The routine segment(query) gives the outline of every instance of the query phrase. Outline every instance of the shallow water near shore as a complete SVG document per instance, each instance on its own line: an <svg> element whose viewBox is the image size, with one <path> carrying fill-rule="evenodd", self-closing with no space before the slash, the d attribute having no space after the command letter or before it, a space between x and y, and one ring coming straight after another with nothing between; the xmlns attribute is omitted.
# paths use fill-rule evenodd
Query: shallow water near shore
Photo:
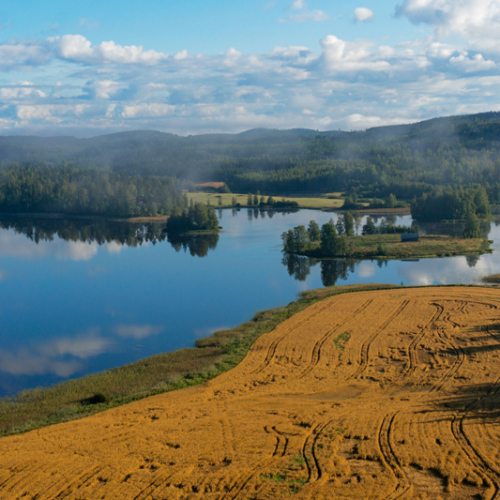
<svg viewBox="0 0 500 500"><path fill-rule="evenodd" d="M298 292L323 286L373 282L411 285L479 283L482 276L500 272L500 259L497 251L478 257L456 257L421 260L417 262L385 261L311 261L305 258L288 259L281 253L281 233L299 224L307 225L312 218L321 225L331 218L336 222L337 214L303 209L295 213L273 213L243 209L239 211L223 210L220 225L225 229L218 235L168 240L161 224L135 225L120 222L15 220L1 221L0 233L0 396L10 395L25 389L48 385L132 362L159 353L192 346L195 339L249 320L256 311L280 306L295 300ZM493 223L488 231L495 250L500 241L500 228ZM409 225L412 217L404 216L395 218L395 223ZM422 231L435 232L435 228L423 226Z"/></svg>

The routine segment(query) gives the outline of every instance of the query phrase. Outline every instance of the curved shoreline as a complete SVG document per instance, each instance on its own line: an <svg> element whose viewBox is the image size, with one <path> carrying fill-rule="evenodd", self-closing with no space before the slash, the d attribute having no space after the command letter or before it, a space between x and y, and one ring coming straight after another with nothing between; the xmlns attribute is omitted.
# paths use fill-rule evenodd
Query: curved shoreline
<svg viewBox="0 0 500 500"><path fill-rule="evenodd" d="M0 399L0 438L63 422L79 419L88 416L147 397L202 384L235 367L242 361L257 338L269 332L288 318L319 301L335 295L363 291L402 288L398 285L368 284L322 288L301 293L298 300L278 308L257 312L252 319L232 329L216 332L208 337L197 340L194 348L186 348L149 357L133 363L76 379L71 379L49 387L25 390L13 396Z"/></svg>
<svg viewBox="0 0 500 500"><path fill-rule="evenodd" d="M23 391L15 396L0 399L0 438L10 435L22 433L47 426L82 418L148 397L202 384L235 367L242 361L256 340L263 335L272 331L282 322L315 303L336 295L366 291L394 289L429 288L425 287L407 287L390 284L364 284L327 287L300 293L298 300L281 307L258 312L252 319L230 330L223 330L196 341L196 346L145 358L137 362L83 377L62 382L54 386ZM453 286L457 287L470 286L490 288L484 285L433 285L432 287Z"/></svg>

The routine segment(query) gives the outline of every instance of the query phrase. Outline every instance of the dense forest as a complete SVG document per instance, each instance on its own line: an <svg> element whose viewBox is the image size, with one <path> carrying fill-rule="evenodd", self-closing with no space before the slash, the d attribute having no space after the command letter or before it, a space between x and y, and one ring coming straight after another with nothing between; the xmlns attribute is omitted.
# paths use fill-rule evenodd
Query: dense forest
<svg viewBox="0 0 500 500"><path fill-rule="evenodd" d="M492 203L499 204L500 198L500 112L474 115L440 118L409 125L376 128L361 132L320 132L302 129L284 131L259 129L239 134L216 134L184 137L152 131L127 132L84 139L65 137L50 138L30 137L0 137L0 169L9 168L13 162L100 168L125 176L154 176L175 178L188 187L192 182L225 181L234 192L257 192L276 195L287 193L324 192L346 192L362 196L385 198L391 194L402 200L410 200L439 187L479 184L484 186Z"/></svg>
<svg viewBox="0 0 500 500"><path fill-rule="evenodd" d="M183 137L154 131L125 132L86 139L67 137L0 137L0 211L51 211L62 208L67 213L119 214L124 215L158 213L171 214L177 205L184 209L185 202L174 186L191 189L196 182L225 182L234 193L260 192L264 196L297 193L347 193L351 199L376 198L383 200L393 196L402 202L427 197L426 205L453 189L474 189L482 185L491 204L500 205L500 112L434 119L414 124L375 128L360 132L320 132L305 129L279 130L258 129L239 134L213 134Z"/></svg>
<svg viewBox="0 0 500 500"><path fill-rule="evenodd" d="M168 215L176 211L186 209L188 204L186 195L178 190L173 179L167 177L127 175L96 168L80 168L64 166L57 167L30 165L13 165L0 171L0 213L54 213L114 216Z"/></svg>

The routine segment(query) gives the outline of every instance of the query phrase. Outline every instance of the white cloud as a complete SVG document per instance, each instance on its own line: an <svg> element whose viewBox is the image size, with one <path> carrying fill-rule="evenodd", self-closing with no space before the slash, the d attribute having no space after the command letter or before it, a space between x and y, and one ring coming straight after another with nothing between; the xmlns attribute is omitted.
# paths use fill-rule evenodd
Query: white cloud
<svg viewBox="0 0 500 500"><path fill-rule="evenodd" d="M319 10L316 10L311 12L305 12L301 14L290 15L286 18L280 19L279 22L282 23L295 21L296 22L306 22L308 21L319 22L328 20L331 17L323 11Z"/></svg>
<svg viewBox="0 0 500 500"><path fill-rule="evenodd" d="M307 8L307 3L303 0L295 0L291 6L290 7L291 10L298 10Z"/></svg>
<svg viewBox="0 0 500 500"><path fill-rule="evenodd" d="M143 118L162 117L167 115L171 113L175 110L175 106L164 104L156 103L148 104L144 103L146 104L142 104L127 106L125 106L122 113L122 117L127 118Z"/></svg>
<svg viewBox="0 0 500 500"><path fill-rule="evenodd" d="M396 15L405 17L414 24L427 24L434 27L437 35L443 36L453 32L458 33L465 37L476 35L483 37L487 34L496 38L500 27L500 0L404 0L404 2L396 7Z"/></svg>
<svg viewBox="0 0 500 500"><path fill-rule="evenodd" d="M186 50L184 50L174 55L174 59L178 61L185 59L189 57L188 51Z"/></svg>
<svg viewBox="0 0 500 500"><path fill-rule="evenodd" d="M61 37L54 37L47 40L54 48L58 57L62 59L90 64L93 63L120 63L124 64L137 63L151 65L159 62L168 58L167 54L151 50L145 51L142 46L124 46L117 44L113 41L105 41L93 48L91 42L81 35L65 35Z"/></svg>
<svg viewBox="0 0 500 500"><path fill-rule="evenodd" d="M11 86L13 87L5 87L0 89L0 98L7 100L15 100L33 98L45 98L47 97L45 93L35 88L29 87Z"/></svg>
<svg viewBox="0 0 500 500"><path fill-rule="evenodd" d="M192 55L183 50L172 57L140 47L125 47L112 42L93 44L82 35L67 35L31 43L12 41L0 47L0 54L15 47L24 54L31 52L43 55L36 64L43 64L43 58L57 62L58 73L49 92L46 75L42 80L39 73L22 71L27 58L12 62L26 81L3 86L0 90L0 127L2 131L16 128L16 133L79 133L84 129L87 135L141 127L182 133L234 132L256 127L332 129L337 128L355 129L378 125L414 121L439 115L486 111L495 108L500 97L498 68L500 63L500 47L491 37L476 38L463 42L438 40L430 36L390 45L363 40L343 40L335 35L324 36L319 47L279 46L266 53L245 54L230 46L229 50L213 55ZM91 258L97 250L83 246L75 249L74 258ZM292 14L309 15L309 11L301 10ZM66 247L64 258L71 258Z"/></svg>
<svg viewBox="0 0 500 500"><path fill-rule="evenodd" d="M365 22L373 19L374 15L373 11L367 8L363 7L360 7L355 9L354 14L354 20L358 22Z"/></svg>
<svg viewBox="0 0 500 500"><path fill-rule="evenodd" d="M161 333L165 329L161 326L145 325L129 325L121 324L114 326L113 331L119 336L125 338L142 339L154 335Z"/></svg>
<svg viewBox="0 0 500 500"><path fill-rule="evenodd" d="M40 120L48 122L61 123L62 121L61 117L66 116L75 116L79 117L83 115L91 109L91 105L86 104L68 105L44 105L18 105L16 108L17 117L21 120L25 120L29 121L36 120Z"/></svg>
<svg viewBox="0 0 500 500"><path fill-rule="evenodd" d="M95 81L90 83L89 87L92 91L95 97L101 99L108 99L120 91L127 88L129 86L123 83L111 80L103 80L101 81Z"/></svg>

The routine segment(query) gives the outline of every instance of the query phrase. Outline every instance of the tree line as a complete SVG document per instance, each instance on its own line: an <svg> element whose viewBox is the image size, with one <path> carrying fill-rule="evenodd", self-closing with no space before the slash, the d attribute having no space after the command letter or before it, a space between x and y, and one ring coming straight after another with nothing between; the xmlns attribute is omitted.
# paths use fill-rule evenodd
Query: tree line
<svg viewBox="0 0 500 500"><path fill-rule="evenodd" d="M283 252L300 254L308 250L314 250L314 255L320 257L347 257L352 254L352 249L348 238L354 235L354 227L359 224L359 215L357 221L352 212L348 211L338 218L337 224L332 219L320 228L316 221L311 220L307 229L303 224L282 233ZM367 217L366 223L361 228L362 235L385 234L400 234L413 232L419 233L419 226L410 226L396 225L390 220L383 219L378 228L371 217Z"/></svg>
<svg viewBox="0 0 500 500"><path fill-rule="evenodd" d="M65 166L54 166L25 164L12 166L0 171L0 213L58 213L78 215L116 216L125 217L167 215L187 207L188 203L186 195L176 188L176 181L170 177L142 176L137 174L132 176L115 173L108 170L93 168L80 168Z"/></svg>
<svg viewBox="0 0 500 500"><path fill-rule="evenodd" d="M438 188L424 194L420 197L414 199L411 205L411 209L412 217L420 221L459 220L465 220L471 213L481 218L488 218L491 214L491 207L488 195L486 189L482 186L477 186L465 188L461 186L456 187Z"/></svg>

